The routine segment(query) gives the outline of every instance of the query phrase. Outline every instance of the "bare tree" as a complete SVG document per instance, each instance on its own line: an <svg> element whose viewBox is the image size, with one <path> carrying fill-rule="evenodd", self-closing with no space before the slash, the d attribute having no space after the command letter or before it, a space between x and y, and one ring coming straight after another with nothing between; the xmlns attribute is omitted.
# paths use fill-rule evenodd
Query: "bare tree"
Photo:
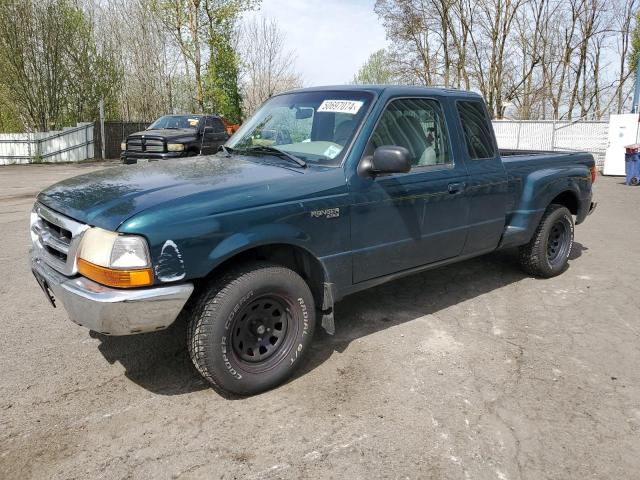
<svg viewBox="0 0 640 480"><path fill-rule="evenodd" d="M631 42L632 24L639 4L638 0L625 0L621 11L623 15L616 15L614 20L617 27L616 38L617 38L618 68L618 77L615 91L616 111L619 114L623 112L624 102L624 87L634 70L627 67L627 63L630 52Z"/></svg>
<svg viewBox="0 0 640 480"><path fill-rule="evenodd" d="M514 105L520 118L575 118L602 118L616 101L616 111L622 111L630 71L628 58L631 48L631 32L639 0L378 0L374 6L391 42L388 52L390 63L403 81L416 84L454 86L477 90L483 95L492 114L497 117L504 116L507 106Z"/></svg>
<svg viewBox="0 0 640 480"><path fill-rule="evenodd" d="M203 40L206 29L206 18L203 14L202 9L203 4L202 0L154 0L154 10L164 25L167 33L179 48L184 60L185 70L189 71L189 65L193 66L195 86L195 103L200 110L204 111L204 87L202 58L204 45L207 41Z"/></svg>
<svg viewBox="0 0 640 480"><path fill-rule="evenodd" d="M121 77L121 87L119 91L119 117L128 120L152 120L158 116L174 110L191 110L190 99L183 101L176 85L181 77L185 75L181 68L179 51L164 32L158 16L153 13L152 0L92 0L96 27L99 31L102 42L108 42L116 53L114 60Z"/></svg>
<svg viewBox="0 0 640 480"><path fill-rule="evenodd" d="M284 49L285 39L283 32L279 28L275 20L269 20L262 18L248 21L242 31L242 47L241 52L243 79L242 84L243 104L245 115L251 114L266 100L275 94L302 86L302 79L295 69L295 52Z"/></svg>

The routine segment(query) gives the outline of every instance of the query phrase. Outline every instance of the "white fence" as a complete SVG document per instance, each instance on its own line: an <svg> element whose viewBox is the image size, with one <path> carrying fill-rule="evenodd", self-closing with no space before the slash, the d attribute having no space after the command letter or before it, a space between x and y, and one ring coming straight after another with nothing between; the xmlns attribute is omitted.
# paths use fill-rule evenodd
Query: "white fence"
<svg viewBox="0 0 640 480"><path fill-rule="evenodd" d="M586 151L593 154L599 167L603 165L605 154L608 144L608 132L609 124L605 122L577 122L529 121L495 120L493 125L499 148L507 149L540 150Z"/></svg>
<svg viewBox="0 0 640 480"><path fill-rule="evenodd" d="M5 134L0 134L0 165L48 162L76 162L88 159L94 158L94 123L78 123L77 126L65 128L61 131L54 131L39 133Z"/></svg>
<svg viewBox="0 0 640 480"><path fill-rule="evenodd" d="M609 124L605 122L574 122L495 120L493 124L499 147L505 149L588 151L594 155L598 166L602 166L608 143L608 132ZM74 162L94 158L94 123L80 123L75 127L66 128L62 130L42 133L0 134L0 165L46 162Z"/></svg>

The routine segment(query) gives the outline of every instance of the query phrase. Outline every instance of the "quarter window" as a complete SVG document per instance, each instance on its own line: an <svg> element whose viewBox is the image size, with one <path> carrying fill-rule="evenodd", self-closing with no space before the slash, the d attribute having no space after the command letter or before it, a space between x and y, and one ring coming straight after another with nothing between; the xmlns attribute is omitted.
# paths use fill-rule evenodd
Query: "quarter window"
<svg viewBox="0 0 640 480"><path fill-rule="evenodd" d="M491 158L495 157L495 149L492 140L493 136L489 126L489 120L482 103L477 101L457 101L457 107L461 122L467 150L470 159L478 159Z"/></svg>
<svg viewBox="0 0 640 480"><path fill-rule="evenodd" d="M371 154L378 146L389 145L401 146L408 149L412 156L412 165L417 166L428 166L450 164L451 160L449 149L448 134L444 117L440 105L437 101L429 99L399 99L391 102L383 113L371 138L368 150Z"/></svg>

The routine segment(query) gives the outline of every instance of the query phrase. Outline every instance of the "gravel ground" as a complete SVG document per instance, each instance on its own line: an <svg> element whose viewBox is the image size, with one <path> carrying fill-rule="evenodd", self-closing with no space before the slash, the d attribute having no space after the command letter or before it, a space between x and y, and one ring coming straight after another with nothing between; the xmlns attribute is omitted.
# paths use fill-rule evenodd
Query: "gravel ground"
<svg viewBox="0 0 640 480"><path fill-rule="evenodd" d="M185 326L177 323L167 331L132 337L103 337L70 323L63 310L49 307L27 267L29 212L37 190L55 181L105 165L0 167L0 227L5 240L0 255L4 275L0 287L0 479L131 478L319 478L586 479L628 479L640 476L640 267L637 257L640 243L640 188L622 186L620 178L599 178L595 186L599 209L578 230L569 270L551 281L528 278L518 270L513 252L501 252L398 281L347 298L337 305L337 335L317 334L309 360L292 381L273 391L249 399L225 400L206 386L192 367L185 349Z"/></svg>

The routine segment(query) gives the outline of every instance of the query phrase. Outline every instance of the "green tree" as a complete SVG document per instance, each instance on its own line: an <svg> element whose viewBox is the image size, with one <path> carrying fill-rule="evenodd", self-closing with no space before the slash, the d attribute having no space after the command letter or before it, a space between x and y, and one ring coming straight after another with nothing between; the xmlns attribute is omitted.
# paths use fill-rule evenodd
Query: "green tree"
<svg viewBox="0 0 640 480"><path fill-rule="evenodd" d="M237 38L237 23L240 12L252 7L253 3L242 0L208 0L206 6L207 12L209 59L205 84L205 106L211 111L222 115L233 123L240 122L242 116L239 80L239 59L234 45Z"/></svg>
<svg viewBox="0 0 640 480"><path fill-rule="evenodd" d="M161 17L167 32L173 39L182 54L187 75L192 68L195 85L195 104L198 109L211 111L223 114L235 122L241 118L239 86L239 63L236 50L237 24L242 13L256 7L260 0L154 0L154 9Z"/></svg>
<svg viewBox="0 0 640 480"><path fill-rule="evenodd" d="M351 83L358 84L387 84L398 83L390 66L390 60L388 54L383 48L370 55L366 62L362 65L353 79Z"/></svg>
<svg viewBox="0 0 640 480"><path fill-rule="evenodd" d="M23 129L42 131L59 128L80 121L91 121L97 118L99 99L104 97L108 109L113 107L118 79L108 53L97 48L91 23L82 10L71 0L25 0L18 2L0 2L0 91L14 103Z"/></svg>
<svg viewBox="0 0 640 480"><path fill-rule="evenodd" d="M4 84L0 82L0 132L21 132L23 129L19 114L15 106L15 104L12 100ZM4 71L1 65L0 67L0 71Z"/></svg>
<svg viewBox="0 0 640 480"><path fill-rule="evenodd" d="M205 104L210 111L220 114L233 123L241 122L242 116L241 105L242 101L239 89L239 68L237 54L231 44L231 40L228 35L223 34L212 36L213 41L210 46L211 52L211 58L208 67L205 90Z"/></svg>
<svg viewBox="0 0 640 480"><path fill-rule="evenodd" d="M635 24L632 31L631 36L631 50L629 54L629 64L632 72L636 72L637 65L640 55L640 11L638 11L635 16Z"/></svg>
<svg viewBox="0 0 640 480"><path fill-rule="evenodd" d="M234 124L242 120L242 101L239 82L240 78L239 68L240 62L236 48L238 35L238 21L242 13L259 6L259 0L205 0L205 7L207 16L208 34L209 60L205 84L205 104L212 111L222 115Z"/></svg>

